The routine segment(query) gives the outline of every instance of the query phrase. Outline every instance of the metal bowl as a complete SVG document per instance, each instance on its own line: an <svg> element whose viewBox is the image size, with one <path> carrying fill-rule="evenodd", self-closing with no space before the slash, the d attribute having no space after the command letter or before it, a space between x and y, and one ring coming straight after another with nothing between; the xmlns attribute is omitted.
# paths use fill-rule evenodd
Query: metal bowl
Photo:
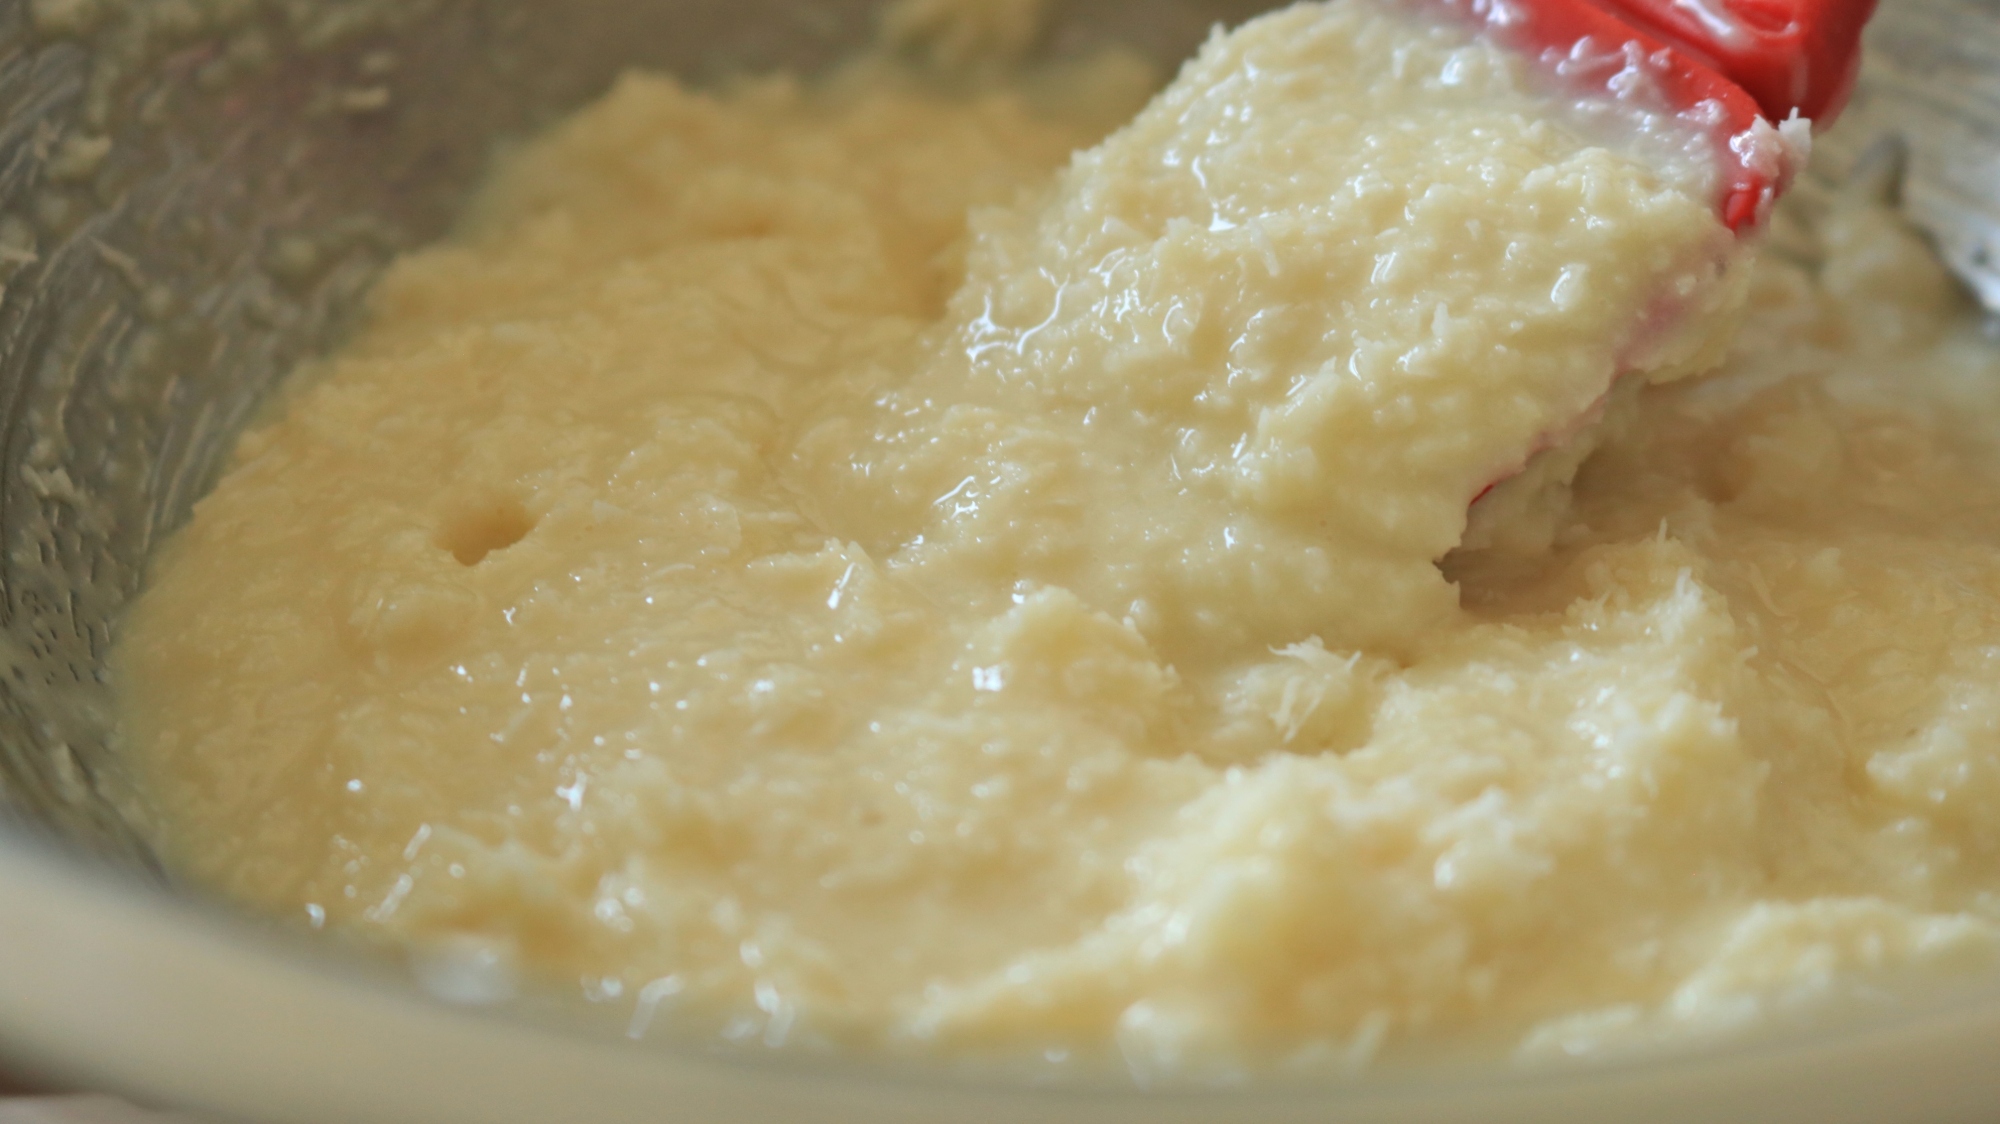
<svg viewBox="0 0 2000 1124"><path fill-rule="evenodd" d="M817 68L868 40L879 4L857 0L0 0L0 1050L61 1075L153 1100L268 1122L633 1121L859 1121L1565 1120L1943 1121L1985 1119L2000 1100L2000 984L1883 1019L1737 1047L1531 1073L1496 1067L1395 1073L1337 1086L1165 1095L1123 1089L1038 1091L994 1081L647 1048L599 1039L550 1016L458 1009L428 1000L379 965L288 935L169 884L148 853L146 807L118 766L104 661L122 605L143 585L148 554L211 483L231 440L294 363L336 340L387 258L442 234L495 147L588 100L626 67L664 68L695 81L744 70ZM1886 0L1851 127L1831 148L1837 170L1875 134L1943 105L1968 123L1957 133L1914 133L1911 206L1962 270L1985 268L2000 143L1977 143L1996 117L1962 113L1965 91L2000 79L2000 5L1991 0ZM1058 5L1043 49L1060 54L1117 39L1170 60L1188 52L1209 26L1271 5L1254 0L1076 0Z"/></svg>

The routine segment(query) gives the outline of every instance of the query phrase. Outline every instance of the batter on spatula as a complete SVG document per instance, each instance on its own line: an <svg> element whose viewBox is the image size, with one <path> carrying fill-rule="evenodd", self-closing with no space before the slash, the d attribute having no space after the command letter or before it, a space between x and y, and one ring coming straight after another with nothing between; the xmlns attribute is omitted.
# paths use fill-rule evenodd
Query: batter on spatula
<svg viewBox="0 0 2000 1124"><path fill-rule="evenodd" d="M1713 132L1680 109L1600 92L1434 13L1371 0L1298 5L1216 38L1147 106L1134 64L1112 58L981 95L942 95L878 60L816 85L771 79L708 95L638 76L506 161L454 240L400 262L377 290L371 325L310 377L165 550L117 652L132 752L154 785L168 858L187 879L299 921L408 947L424 981L459 999L524 987L578 991L633 1037L715 1033L752 1046L970 1053L1197 1079L1291 1066L1318 1073L1447 1046L1564 1056L1739 1029L1929 971L1975 971L1996 951L1991 756L2000 611L1995 461L1960 419L1995 416L1993 354L1958 333L1949 288L1891 218L1859 211L1831 230L1823 272L1749 261L1722 208ZM1609 413L1611 438L1566 492L1580 456L1530 472L1497 549L1459 550L1472 500L1559 437ZM1745 307L1754 327L1713 379L1639 389L1717 363ZM1121 97L1138 115L1107 138L1090 121Z"/></svg>

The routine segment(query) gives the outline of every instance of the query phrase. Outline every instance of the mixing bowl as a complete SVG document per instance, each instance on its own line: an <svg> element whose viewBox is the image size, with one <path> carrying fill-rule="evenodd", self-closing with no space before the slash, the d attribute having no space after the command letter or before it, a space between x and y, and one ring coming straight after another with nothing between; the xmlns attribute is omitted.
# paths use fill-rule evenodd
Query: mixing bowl
<svg viewBox="0 0 2000 1124"><path fill-rule="evenodd" d="M2000 981L1864 1022L1772 1035L1755 1043L1525 1072L1494 1066L1392 1072L1336 1085L1161 1093L1119 1087L1030 1089L1000 1079L630 1045L519 1004L474 1009L428 998L393 968L252 920L168 882L147 850L146 808L116 761L104 661L122 605L142 586L150 547L187 517L237 433L295 362L335 341L386 258L441 234L495 148L582 103L628 66L665 69L697 81L737 71L820 66L867 41L879 5L855 0L0 0L0 1052L74 1080L255 1121L856 1121L1567 1120L1944 1121L1990 1119L2000 1104ZM1885 0L1852 117L1820 162L1836 178L1877 135L1913 123L1910 207L1967 277L1991 272L1990 219L1999 190L2000 5L1954 0ZM1042 49L1060 54L1117 39L1168 60L1187 53L1209 25L1269 6L1250 0L1077 0L1057 4Z"/></svg>

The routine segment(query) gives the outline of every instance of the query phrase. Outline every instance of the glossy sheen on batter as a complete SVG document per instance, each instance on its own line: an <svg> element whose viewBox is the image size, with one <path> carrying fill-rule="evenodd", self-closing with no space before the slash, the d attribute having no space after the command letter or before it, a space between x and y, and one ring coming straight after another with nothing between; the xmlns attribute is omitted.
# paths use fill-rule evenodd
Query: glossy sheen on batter
<svg viewBox="0 0 2000 1124"><path fill-rule="evenodd" d="M455 241L402 261L378 289L373 324L263 428L162 557L117 654L134 751L152 779L179 870L246 903L577 988L640 1036L676 1024L751 1042L1117 1057L1142 1076L1350 1066L1414 1043L1507 1042L1536 1057L1747 1026L1906 973L1989 963L2000 874L2000 497L1988 440L2000 363L1952 321L1950 291L1912 239L1874 211L1841 213L1823 270L1742 265L1671 122L1562 113L1516 59L1360 0L1296 7L1216 41L1131 124L1084 153L1106 126L1051 106L1139 107L1145 76L1115 60L1015 92L948 97L866 67L823 89L770 80L707 96L641 76L508 161ZM1471 498L1633 368L1663 378L1706 366L1748 287L1752 316L1720 376L1647 393L1539 533L1456 555Z"/></svg>

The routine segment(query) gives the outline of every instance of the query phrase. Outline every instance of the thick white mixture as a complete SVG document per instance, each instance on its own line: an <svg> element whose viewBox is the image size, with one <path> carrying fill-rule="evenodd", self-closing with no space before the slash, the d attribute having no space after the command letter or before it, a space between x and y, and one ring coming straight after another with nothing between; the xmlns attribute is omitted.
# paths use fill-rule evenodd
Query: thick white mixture
<svg viewBox="0 0 2000 1124"><path fill-rule="evenodd" d="M162 558L118 653L131 728L189 878L312 923L487 954L609 1006L637 1035L676 1019L749 1041L1119 1057L1141 1075L1355 1065L1387 1049L1500 1040L1538 1057L1728 1030L1911 974L1983 968L2000 948L2000 417L2000 366L1919 244L1878 211L1842 211L1825 230L1826 265L1743 264L1698 172L1562 115L1517 59L1361 0L1294 8L1213 43L1135 122L1066 165L1103 130L1047 105L1138 106L1146 77L1114 59L1026 93L951 99L867 67L822 90L771 80L708 96L639 76L508 162L455 242L404 260L380 287L373 324L264 430ZM1713 363L1747 289L1748 322L1719 374L1636 395L1564 506L1458 554L1469 500L1598 401L1621 369L1673 378Z"/></svg>

